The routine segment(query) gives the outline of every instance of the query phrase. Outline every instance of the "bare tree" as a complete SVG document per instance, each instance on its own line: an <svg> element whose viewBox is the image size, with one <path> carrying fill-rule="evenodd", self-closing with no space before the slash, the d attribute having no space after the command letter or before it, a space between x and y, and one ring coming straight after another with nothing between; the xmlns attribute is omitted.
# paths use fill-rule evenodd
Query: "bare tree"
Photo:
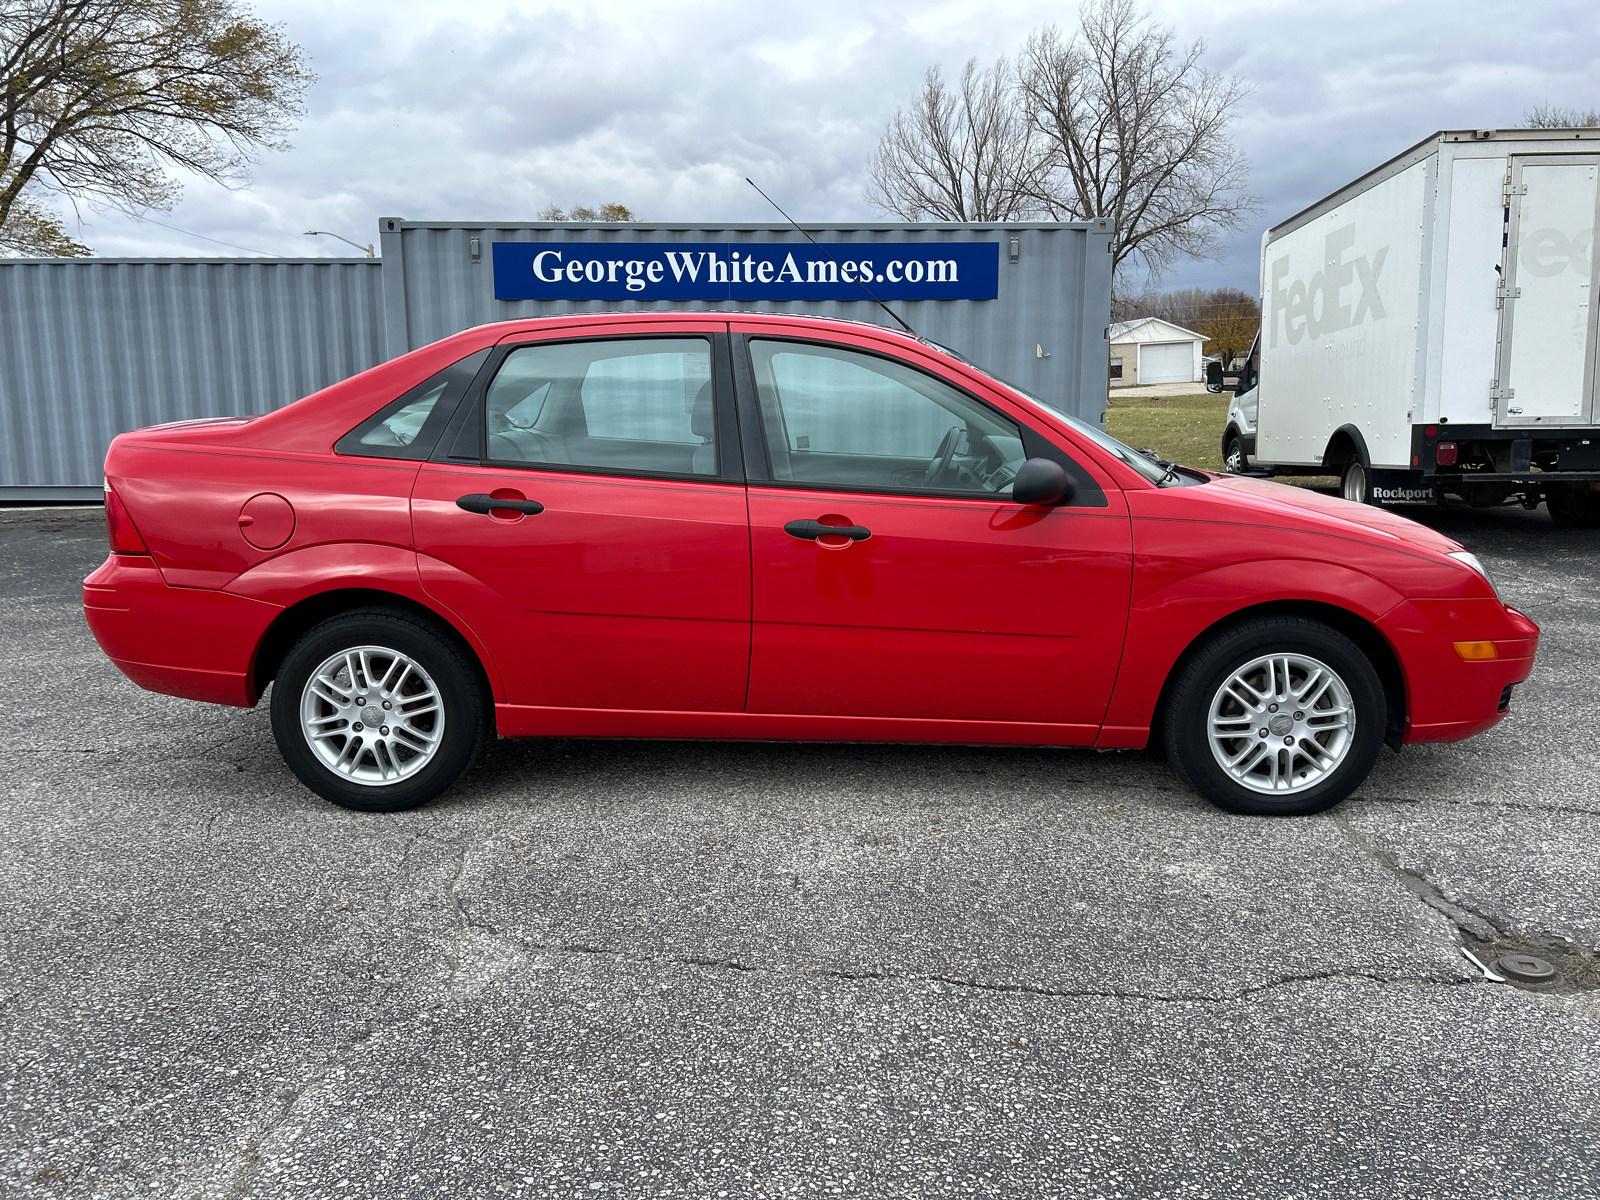
<svg viewBox="0 0 1600 1200"><path fill-rule="evenodd" d="M1146 290L1136 294L1120 297L1112 314L1114 320L1123 321L1152 316L1201 332L1203 323L1222 313L1237 310L1259 317L1260 307L1255 298L1238 287L1225 286L1213 288L1190 287L1167 291Z"/></svg>
<svg viewBox="0 0 1600 1200"><path fill-rule="evenodd" d="M1247 89L1238 81L1202 68L1203 42L1178 50L1171 29L1151 24L1128 0L1091 0L1080 12L1079 29L1067 37L1051 25L1030 36L1015 74L1004 58L983 72L969 59L953 92L935 66L908 110L896 111L868 165L867 200L882 211L910 220L993 221L1041 216L1057 220L1114 219L1116 231L1113 249L1118 294L1127 294L1135 267L1153 281L1181 257L1216 257L1224 236L1243 227L1259 207L1244 191L1249 167L1228 138L1228 128Z"/></svg>
<svg viewBox="0 0 1600 1200"><path fill-rule="evenodd" d="M1016 219L1029 215L1035 206L1029 196L1037 160L1027 123L1016 101L1015 81L1009 64L1002 58L987 70L979 70L976 59L969 59L953 92L944 81L940 67L929 67L922 88L908 109L896 110L868 164L867 201L880 210L907 220L977 222Z"/></svg>
<svg viewBox="0 0 1600 1200"><path fill-rule="evenodd" d="M1593 108L1581 110L1575 106L1557 106L1547 101L1526 111L1523 116L1523 127L1537 129L1564 128L1600 128L1600 110Z"/></svg>
<svg viewBox="0 0 1600 1200"><path fill-rule="evenodd" d="M69 237L60 218L42 201L51 195L106 204L131 212L170 207L181 189L167 173L172 166L226 184L242 183L258 148L283 149L291 120L300 113L303 93L312 81L299 47L236 0L0 0L0 247L22 253L89 253Z"/></svg>
<svg viewBox="0 0 1600 1200"><path fill-rule="evenodd" d="M1053 219L1070 220L1109 217L1115 221L1114 262L1119 278L1137 264L1153 280L1179 259L1216 257L1224 235L1242 228L1259 209L1255 198L1244 193L1249 167L1228 138L1228 128L1247 89L1235 78L1225 78L1199 66L1205 43L1198 41L1180 52L1170 29L1154 25L1127 0L1099 0L1081 9L1079 32L1065 38L1054 26L1035 31L1024 48L1020 77L1027 119L1048 158L1034 195L1040 209Z"/></svg>

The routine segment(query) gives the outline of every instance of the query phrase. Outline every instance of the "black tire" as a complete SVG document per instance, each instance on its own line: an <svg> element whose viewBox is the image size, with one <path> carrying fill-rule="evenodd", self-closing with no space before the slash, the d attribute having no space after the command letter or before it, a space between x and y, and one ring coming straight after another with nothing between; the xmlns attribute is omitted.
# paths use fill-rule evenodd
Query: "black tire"
<svg viewBox="0 0 1600 1200"><path fill-rule="evenodd" d="M1352 457L1345 464L1341 475L1340 492L1341 498L1360 504L1372 504L1370 472L1359 457Z"/></svg>
<svg viewBox="0 0 1600 1200"><path fill-rule="evenodd" d="M364 812L394 812L421 806L452 786L476 759L490 734L492 709L476 666L459 645L426 619L389 609L375 608L347 612L313 627L294 644L278 670L272 693L271 716L274 734L284 761L308 788L337 805ZM330 657L354 647L375 647L406 656L422 669L437 690L443 729L432 755L412 773L391 783L359 783L324 764L302 730L301 704L312 675Z"/></svg>
<svg viewBox="0 0 1600 1200"><path fill-rule="evenodd" d="M1562 528L1600 528L1600 494L1577 486L1568 485L1552 488L1546 496L1546 506L1553 523Z"/></svg>
<svg viewBox="0 0 1600 1200"><path fill-rule="evenodd" d="M1228 473L1241 474L1248 470L1248 461L1243 449L1242 440L1237 431L1230 429L1224 442L1223 453L1224 470Z"/></svg>
<svg viewBox="0 0 1600 1200"><path fill-rule="evenodd" d="M1342 634L1318 622L1298 616L1268 616L1244 620L1215 634L1189 657L1172 683L1164 709L1162 732L1169 759L1181 778L1208 800L1229 812L1251 815L1306 815L1324 810L1346 799L1367 777L1383 744L1387 710L1382 684L1375 668L1358 646ZM1212 752L1209 729L1212 701L1235 672L1258 658L1281 653L1311 658L1331 669L1352 698L1355 722L1344 756L1317 783L1284 795L1256 790L1232 777Z"/></svg>

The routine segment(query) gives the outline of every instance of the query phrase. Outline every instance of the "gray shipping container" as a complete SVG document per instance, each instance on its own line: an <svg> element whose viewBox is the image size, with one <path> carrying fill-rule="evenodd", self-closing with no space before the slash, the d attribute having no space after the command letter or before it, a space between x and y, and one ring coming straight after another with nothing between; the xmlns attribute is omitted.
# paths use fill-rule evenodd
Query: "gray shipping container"
<svg viewBox="0 0 1600 1200"><path fill-rule="evenodd" d="M121 432L171 420L268 412L384 361L382 269L375 259L124 260L92 259L0 260L0 499L93 499L101 496L103 459L112 439Z"/></svg>
<svg viewBox="0 0 1600 1200"><path fill-rule="evenodd" d="M267 411L417 347L481 323L576 311L688 309L792 312L861 320L897 327L871 300L818 302L499 301L494 296L491 247L494 242L804 242L803 236L787 225L504 224L379 220L382 259L0 260L0 423L4 430L0 499L97 497L104 451L116 433L163 421ZM998 299L893 301L891 305L917 332L1086 421L1104 424L1112 224L1100 220L1080 223L946 224L861 223L806 226L821 243L993 242L999 245Z"/></svg>

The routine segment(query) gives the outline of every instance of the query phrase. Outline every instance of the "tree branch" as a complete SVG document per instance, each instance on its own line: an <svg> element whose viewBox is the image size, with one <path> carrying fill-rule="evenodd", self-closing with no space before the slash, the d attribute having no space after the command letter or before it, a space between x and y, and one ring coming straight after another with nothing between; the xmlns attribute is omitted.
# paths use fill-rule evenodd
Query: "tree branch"
<svg viewBox="0 0 1600 1200"><path fill-rule="evenodd" d="M280 148L313 77L305 67L302 51L276 27L259 21L237 0L5 0L0 12L0 233L28 194L42 192L97 199L132 211L170 205L178 190L165 168L175 166L224 183L243 178L256 148ZM17 218L39 229L36 204Z"/></svg>

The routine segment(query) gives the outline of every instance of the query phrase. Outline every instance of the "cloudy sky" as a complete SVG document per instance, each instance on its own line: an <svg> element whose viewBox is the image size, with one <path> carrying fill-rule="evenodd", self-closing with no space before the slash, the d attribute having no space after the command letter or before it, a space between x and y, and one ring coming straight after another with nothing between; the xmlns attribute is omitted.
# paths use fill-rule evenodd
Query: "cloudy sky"
<svg viewBox="0 0 1600 1200"><path fill-rule="evenodd" d="M261 0L256 10L303 45L318 76L290 151L263 157L249 186L234 191L190 180L177 207L139 223L117 213L85 213L80 236L102 255L349 254L348 247L301 231L328 228L362 243L376 240L376 219L527 220L545 205L623 201L647 220L770 220L773 214L742 180L750 174L802 221L845 221L875 215L862 196L865 162L891 113L912 95L926 66L1012 54L1037 25L1074 21L1072 5L1014 0L967 2L820 0L799 4L737 2L479 3L472 7L415 0ZM1221 262L1189 263L1168 275L1166 286L1233 284L1254 291L1259 231L1440 128L1510 126L1541 100L1600 107L1600 5L1588 2L1314 3L1156 0L1151 11L1185 40L1205 39L1210 69L1240 76L1254 88L1234 129L1263 208L1259 221L1229 246Z"/></svg>

